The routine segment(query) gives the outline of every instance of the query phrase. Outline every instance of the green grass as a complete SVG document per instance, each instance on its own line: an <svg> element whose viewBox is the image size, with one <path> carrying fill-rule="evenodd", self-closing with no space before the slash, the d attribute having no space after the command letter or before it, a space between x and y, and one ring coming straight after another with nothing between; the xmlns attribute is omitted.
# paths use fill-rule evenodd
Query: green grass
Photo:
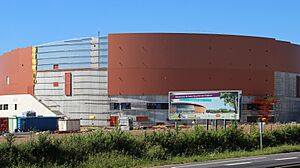
<svg viewBox="0 0 300 168"><path fill-rule="evenodd" d="M227 151L219 153L218 152L208 153L200 155L188 156L180 156L174 157L164 160L156 160L136 159L126 155L117 153L117 152L103 154L99 154L92 156L85 162L78 166L80 168L86 168L84 167L93 168L100 167L107 168L122 167L126 168L133 167L145 167L165 165L174 164L180 164L194 162L203 162L212 160L225 159L241 157L255 156L289 152L293 152L300 151L300 145L283 145L281 146L264 148L263 150L245 151L237 151L227 152Z"/></svg>

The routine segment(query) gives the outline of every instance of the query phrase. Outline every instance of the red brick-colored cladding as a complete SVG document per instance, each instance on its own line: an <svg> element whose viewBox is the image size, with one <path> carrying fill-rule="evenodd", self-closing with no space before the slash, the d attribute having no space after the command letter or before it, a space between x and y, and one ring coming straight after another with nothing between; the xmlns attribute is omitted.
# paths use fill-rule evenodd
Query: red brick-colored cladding
<svg viewBox="0 0 300 168"><path fill-rule="evenodd" d="M109 55L108 60L108 81L109 95L165 95L170 91L178 91L239 89L243 91L243 95L255 95L259 96L268 94L273 96L274 92L274 72L277 71L300 73L300 46L286 42L278 41L274 39L244 36L222 35L198 34L166 34L155 33L151 34L110 34L108 37L108 51Z"/></svg>
<svg viewBox="0 0 300 168"><path fill-rule="evenodd" d="M72 75L69 71L68 73L65 73L65 95L68 96L72 96Z"/></svg>
<svg viewBox="0 0 300 168"><path fill-rule="evenodd" d="M19 94L29 94L33 95L33 84L34 86L33 80L32 59L32 47L25 47L27 48L22 48L16 49L10 52L8 52L0 56L0 95ZM7 77L9 77L9 85L7 85Z"/></svg>

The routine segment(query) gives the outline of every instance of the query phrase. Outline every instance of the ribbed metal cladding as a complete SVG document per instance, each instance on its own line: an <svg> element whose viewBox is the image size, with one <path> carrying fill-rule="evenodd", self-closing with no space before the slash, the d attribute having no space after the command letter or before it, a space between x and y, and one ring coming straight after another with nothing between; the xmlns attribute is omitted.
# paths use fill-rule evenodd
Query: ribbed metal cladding
<svg viewBox="0 0 300 168"><path fill-rule="evenodd" d="M35 89L35 94L37 98L45 104L53 111L59 111L65 115L72 118L81 119L81 125L107 125L107 113L109 110L109 99L107 93L107 56L107 37L90 37L86 38L81 38L49 43L37 46L37 71ZM95 119L90 120L90 116L95 116Z"/></svg>
<svg viewBox="0 0 300 168"><path fill-rule="evenodd" d="M90 125L107 126L107 120L109 117L109 105L110 101L107 92L107 69L79 69L75 70L39 71L37 73L37 82L35 86L35 93L36 97L49 107L52 111L59 111L65 115L72 118L77 119L81 119L81 125ZM70 87L71 97L65 94L68 88L66 86L68 82L73 86ZM67 75L65 74L71 74L71 80L69 81ZM53 82L58 82L58 86L53 86ZM89 119L90 116L96 116L93 120Z"/></svg>

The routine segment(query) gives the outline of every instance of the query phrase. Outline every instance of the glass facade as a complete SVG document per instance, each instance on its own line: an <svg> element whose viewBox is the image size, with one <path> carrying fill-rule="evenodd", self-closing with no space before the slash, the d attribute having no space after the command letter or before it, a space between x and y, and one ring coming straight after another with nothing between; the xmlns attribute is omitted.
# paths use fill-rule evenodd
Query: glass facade
<svg viewBox="0 0 300 168"><path fill-rule="evenodd" d="M108 62L107 55L108 57L108 42L107 37L91 37L87 38L84 38L68 40L61 41L57 42L49 43L37 46L37 70L49 70L53 69L53 65L58 64L60 69L73 68L107 68Z"/></svg>
<svg viewBox="0 0 300 168"><path fill-rule="evenodd" d="M99 61L100 67L102 67L107 68L108 66L108 38L106 37L100 37L99 40Z"/></svg>

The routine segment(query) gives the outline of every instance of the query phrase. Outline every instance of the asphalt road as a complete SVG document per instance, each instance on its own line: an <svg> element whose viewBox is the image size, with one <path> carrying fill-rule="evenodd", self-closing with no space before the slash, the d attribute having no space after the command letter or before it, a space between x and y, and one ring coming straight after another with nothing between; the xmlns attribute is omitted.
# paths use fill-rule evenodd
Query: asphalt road
<svg viewBox="0 0 300 168"><path fill-rule="evenodd" d="M232 168L272 168L276 167L281 168L300 168L300 152L293 152L291 153L283 153L279 154L267 155L252 157L235 158L223 160L219 160L207 162L195 163L186 164L174 165L160 166L155 168L213 168Z"/></svg>

